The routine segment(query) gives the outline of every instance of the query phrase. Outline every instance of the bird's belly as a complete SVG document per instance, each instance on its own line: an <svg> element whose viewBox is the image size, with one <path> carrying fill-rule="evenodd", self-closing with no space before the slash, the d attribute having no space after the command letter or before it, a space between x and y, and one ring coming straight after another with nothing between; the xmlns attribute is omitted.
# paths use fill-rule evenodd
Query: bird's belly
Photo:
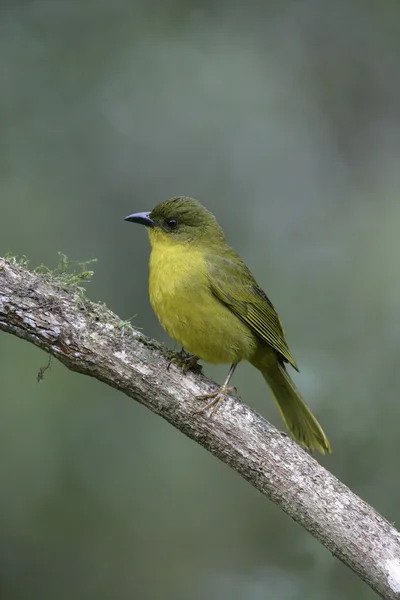
<svg viewBox="0 0 400 600"><path fill-rule="evenodd" d="M191 265L191 269L185 270L181 260L177 267L178 273L174 272L173 265L170 260L167 269L162 268L162 263L151 263L150 274L150 299L153 309L161 324L170 336L177 341L188 351L206 362L217 363L231 363L250 358L254 352L256 344L255 338L247 326L243 323L224 305L212 294L207 278L207 272L196 268L196 263Z"/></svg>

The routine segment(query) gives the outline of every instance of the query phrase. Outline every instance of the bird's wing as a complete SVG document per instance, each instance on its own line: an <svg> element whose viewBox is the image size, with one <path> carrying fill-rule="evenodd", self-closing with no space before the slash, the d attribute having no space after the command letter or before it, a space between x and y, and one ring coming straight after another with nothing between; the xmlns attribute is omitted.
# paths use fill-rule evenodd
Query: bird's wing
<svg viewBox="0 0 400 600"><path fill-rule="evenodd" d="M286 343L283 327L276 311L268 297L258 285L248 268L238 256L221 256L210 254L205 257L208 270L212 293L247 325L257 335L266 342L297 370L297 365Z"/></svg>

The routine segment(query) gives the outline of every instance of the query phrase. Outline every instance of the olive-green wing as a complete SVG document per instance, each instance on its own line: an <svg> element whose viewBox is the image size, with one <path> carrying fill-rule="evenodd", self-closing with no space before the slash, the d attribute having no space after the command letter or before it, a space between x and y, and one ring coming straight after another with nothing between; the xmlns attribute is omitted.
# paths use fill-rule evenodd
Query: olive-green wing
<svg viewBox="0 0 400 600"><path fill-rule="evenodd" d="M221 256L210 254L205 257L208 268L211 289L214 295L245 323L256 334L266 342L297 370L297 365L287 345L283 328L280 320L274 307L264 292L257 284L250 271L236 253L232 250L228 256Z"/></svg>

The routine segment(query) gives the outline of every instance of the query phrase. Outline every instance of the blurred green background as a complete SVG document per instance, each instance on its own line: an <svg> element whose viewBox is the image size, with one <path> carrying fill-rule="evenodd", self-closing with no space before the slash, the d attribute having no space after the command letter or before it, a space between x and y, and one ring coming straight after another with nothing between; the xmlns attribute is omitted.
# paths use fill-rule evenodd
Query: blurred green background
<svg viewBox="0 0 400 600"><path fill-rule="evenodd" d="M197 196L218 218L227 235L278 309L301 372L295 379L330 438L334 454L320 461L392 522L399 522L400 484L398 477L399 427L400 184L400 6L398 2L294 0L267 1L93 0L3 0L0 7L0 199L0 253L26 254L32 265L56 266L59 249L75 260L99 258L88 294L93 301L103 301L125 320L137 313L134 323L147 334L170 344L151 311L147 295L148 240L145 230L122 221L129 212L148 210L173 194ZM38 370L48 361L45 353L13 337L0 333L0 599L211 600L373 599L373 592L301 528L215 458L141 406L96 381L67 371L55 361L42 384L35 383ZM234 381L244 399L282 429L281 420L261 376L248 365L239 367ZM205 367L206 373L222 382L226 367Z"/></svg>

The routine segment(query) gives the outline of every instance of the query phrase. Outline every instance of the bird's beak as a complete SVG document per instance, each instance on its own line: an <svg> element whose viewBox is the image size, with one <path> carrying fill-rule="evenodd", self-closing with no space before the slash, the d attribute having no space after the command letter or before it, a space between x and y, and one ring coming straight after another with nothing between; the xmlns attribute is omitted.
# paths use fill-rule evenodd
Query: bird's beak
<svg viewBox="0 0 400 600"><path fill-rule="evenodd" d="M147 227L152 227L152 229L155 225L155 221L150 218L150 212L141 212L139 213L135 213L128 216L123 220L127 221L137 223L144 225Z"/></svg>

